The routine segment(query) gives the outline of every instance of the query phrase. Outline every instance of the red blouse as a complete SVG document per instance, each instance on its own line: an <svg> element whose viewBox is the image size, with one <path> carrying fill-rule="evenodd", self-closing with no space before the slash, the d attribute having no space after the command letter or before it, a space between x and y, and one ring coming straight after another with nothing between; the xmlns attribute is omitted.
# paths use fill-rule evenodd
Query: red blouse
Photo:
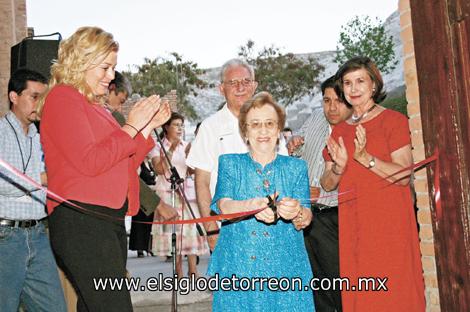
<svg viewBox="0 0 470 312"><path fill-rule="evenodd" d="M154 145L154 141L150 136L147 140L140 133L133 139L123 131L109 112L99 105L89 103L86 98L73 87L64 85L56 85L49 93L46 98L41 121L41 140L44 150L49 189L66 199L104 206L114 209L121 208L127 197L128 201L128 215L134 215L138 212L139 204L139 183L137 173L137 169L144 158ZM47 206L49 215L59 203L53 200L48 199Z"/></svg>

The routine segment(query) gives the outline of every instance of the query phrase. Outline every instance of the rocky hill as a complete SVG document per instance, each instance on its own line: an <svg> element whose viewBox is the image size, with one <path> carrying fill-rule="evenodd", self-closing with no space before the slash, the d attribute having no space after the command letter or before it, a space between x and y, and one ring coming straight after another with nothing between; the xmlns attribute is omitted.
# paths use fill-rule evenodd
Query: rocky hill
<svg viewBox="0 0 470 312"><path fill-rule="evenodd" d="M394 70L390 73L384 76L385 86L390 95L403 93L404 85L403 66L402 45L400 35L399 13L396 11L385 20L384 25L386 30L393 38L395 45L395 55L399 62ZM224 101L223 97L218 93L218 75L221 68L209 68L202 77L205 80L216 85L216 87L199 91L198 97L191 97L190 101L194 106L197 113L202 119L215 112ZM287 107L287 124L294 129L298 129L303 123L309 115L312 109L321 105L321 94L319 90L313 97L307 96ZM339 66L333 62L335 51L325 51L296 55L301 58L310 56L314 58L326 68L321 75L320 80L324 80L335 73Z"/></svg>

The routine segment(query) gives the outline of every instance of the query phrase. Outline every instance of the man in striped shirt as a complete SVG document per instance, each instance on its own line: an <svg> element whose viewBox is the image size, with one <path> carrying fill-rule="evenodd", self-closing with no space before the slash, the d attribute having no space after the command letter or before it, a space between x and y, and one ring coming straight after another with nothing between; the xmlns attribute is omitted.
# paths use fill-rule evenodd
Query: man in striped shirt
<svg viewBox="0 0 470 312"><path fill-rule="evenodd" d="M327 192L321 188L320 181L324 168L324 163L322 152L333 127L337 124L349 118L352 112L350 106L342 101L334 90L335 80L333 76L322 83L321 88L323 97L322 108L315 109L310 117L301 128L298 135L292 137L288 144L288 150L291 155L300 149L300 155L308 164L309 175L311 190L311 198L318 198L311 206L314 216L311 225L304 230L305 241L313 272L315 277L320 279L325 278L331 279L339 276L338 237L338 200L337 191ZM314 292L315 307L317 312L341 311L341 294L339 290L322 290Z"/></svg>
<svg viewBox="0 0 470 312"><path fill-rule="evenodd" d="M66 310L62 289L59 281L57 268L46 231L44 221L47 216L45 209L46 193L40 189L35 187L4 169L0 168L0 311L17 311L21 302L27 311L41 311L62 312ZM46 90L47 79L37 72L23 68L14 72L9 81L8 88L8 95L10 102L10 110L4 117L0 118L0 158L37 182L45 185L47 181L45 174L42 149L40 143L39 134L33 122L37 120L37 106L39 98Z"/></svg>

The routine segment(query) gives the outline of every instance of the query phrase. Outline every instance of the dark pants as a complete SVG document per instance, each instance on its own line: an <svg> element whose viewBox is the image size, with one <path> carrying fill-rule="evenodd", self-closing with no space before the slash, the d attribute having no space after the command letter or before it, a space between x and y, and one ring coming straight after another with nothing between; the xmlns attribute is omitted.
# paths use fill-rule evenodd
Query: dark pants
<svg viewBox="0 0 470 312"><path fill-rule="evenodd" d="M121 209L117 210L95 205L73 202L87 209L101 214L89 214L71 207L66 204L62 204L56 208L49 218L50 234L51 243L58 263L73 285L78 297L77 308L78 312L87 311L132 311L132 305L129 291L125 289L119 290L112 290L108 287L104 290L96 290L94 286L94 278L114 278L124 281L126 276L127 244L126 232L123 220L117 221L118 217L123 219L127 210L127 201Z"/></svg>
<svg viewBox="0 0 470 312"><path fill-rule="evenodd" d="M129 240L129 250L141 250L150 251L151 249L150 243L151 233L152 224L147 224L134 222L134 221L153 222L154 218L154 213L148 216L140 209L137 215L132 217L132 221Z"/></svg>
<svg viewBox="0 0 470 312"><path fill-rule="evenodd" d="M304 230L305 242L311 265L314 277L321 279L326 278L330 279L333 285L333 278L339 277L339 258L338 235L338 211L336 207L318 212L314 211L312 224ZM315 307L317 312L327 312L342 311L341 302L341 292L338 290L319 290L314 292L314 297Z"/></svg>

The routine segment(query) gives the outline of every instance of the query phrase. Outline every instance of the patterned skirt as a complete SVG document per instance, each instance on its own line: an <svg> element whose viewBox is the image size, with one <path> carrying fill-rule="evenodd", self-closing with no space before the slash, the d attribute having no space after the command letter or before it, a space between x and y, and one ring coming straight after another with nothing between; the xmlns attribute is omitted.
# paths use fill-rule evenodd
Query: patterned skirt
<svg viewBox="0 0 470 312"><path fill-rule="evenodd" d="M186 224L182 225L176 225L177 249L177 254L186 255L199 255L208 254L209 252L208 246L205 237L198 234L195 224ZM152 249L155 254L161 256L171 256L171 238L173 225L164 225L154 224L152 227L153 242L152 240ZM188 208L178 193L175 200L175 206L181 219L187 220L192 218ZM199 210L195 198L192 194L190 189L186 194L196 218L200 218ZM157 193L164 202L171 206L171 192L164 190L157 190ZM155 212L155 221L161 221L159 215Z"/></svg>

